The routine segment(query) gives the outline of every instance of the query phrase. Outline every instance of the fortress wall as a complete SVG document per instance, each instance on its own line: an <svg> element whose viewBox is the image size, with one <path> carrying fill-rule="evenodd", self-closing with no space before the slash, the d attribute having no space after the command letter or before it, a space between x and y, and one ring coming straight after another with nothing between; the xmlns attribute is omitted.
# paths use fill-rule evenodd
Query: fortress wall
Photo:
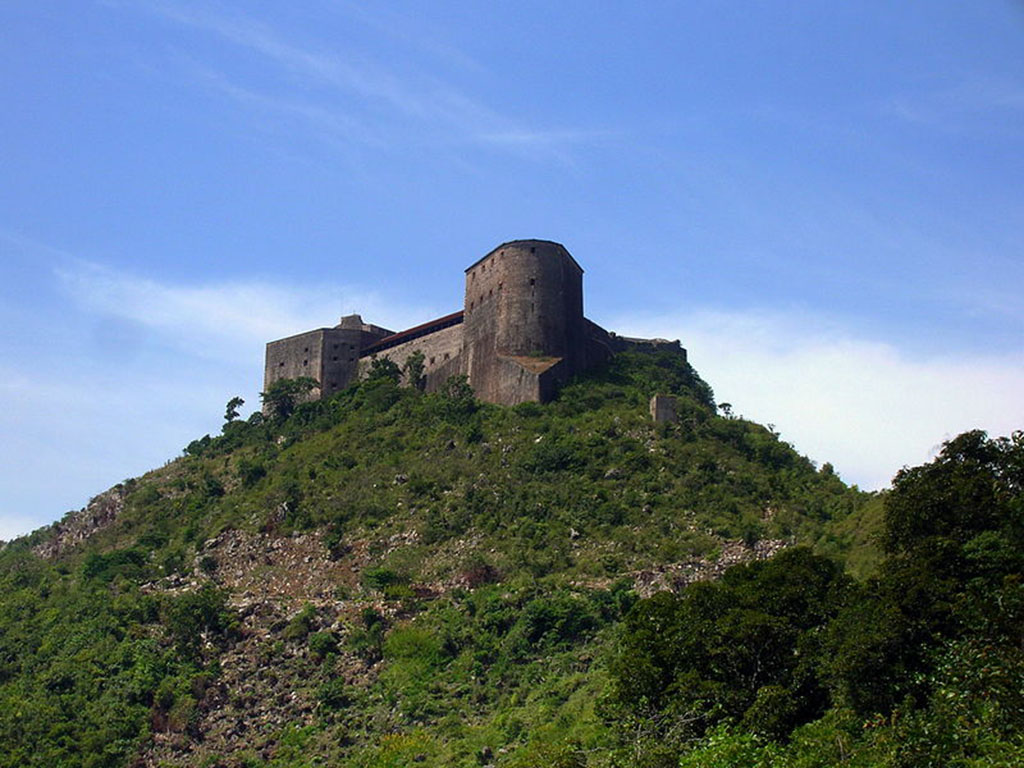
<svg viewBox="0 0 1024 768"><path fill-rule="evenodd" d="M467 300L471 299L474 292L474 274L491 265L490 281L498 280L499 287L496 303L497 319L496 349L499 354L514 355L541 355L573 358L578 343L582 342L583 305L582 300L582 271L561 245L540 241L522 241L501 246L470 271L467 286ZM482 295L482 289L476 288L475 293Z"/></svg>
<svg viewBox="0 0 1024 768"><path fill-rule="evenodd" d="M498 402L497 375L498 364L496 344L498 319L501 314L501 299L507 279L503 263L495 257L499 249L490 253L466 271L464 302L464 348L466 357L465 366L470 382L479 398L492 402Z"/></svg>
<svg viewBox="0 0 1024 768"><path fill-rule="evenodd" d="M669 340L661 338L650 338L652 339L618 336L614 334L609 334L612 341L612 349L616 352L639 348L644 349L666 349L674 351L683 356L685 361L687 357L687 350L681 347L681 340Z"/></svg>
<svg viewBox="0 0 1024 768"><path fill-rule="evenodd" d="M502 393L500 403L504 405L514 405L524 402L546 402L553 399L559 388L571 375L568 365L562 358L544 358L499 356L496 362L495 371L498 392Z"/></svg>
<svg viewBox="0 0 1024 768"><path fill-rule="evenodd" d="M586 358L584 368L588 369L606 362L614 353L614 335L592 321L584 319L584 332L586 336Z"/></svg>
<svg viewBox="0 0 1024 768"><path fill-rule="evenodd" d="M410 355L418 351L423 353L428 392L439 388L449 376L463 373L463 325L451 326L382 351L377 356L389 358L399 366L403 366ZM373 357L364 357L359 362L358 374L361 378L369 373Z"/></svg>
<svg viewBox="0 0 1024 768"><path fill-rule="evenodd" d="M268 343L266 349L264 387L264 392L276 381L287 378L292 379L303 377L311 377L321 382L323 377L322 364L322 352L324 344L324 336L328 329L319 329ZM316 389L311 394L311 399L317 399L320 395L320 390Z"/></svg>
<svg viewBox="0 0 1024 768"><path fill-rule="evenodd" d="M360 348L366 334L362 330L337 327L324 330L321 378L322 392L325 397L344 389L357 377Z"/></svg>

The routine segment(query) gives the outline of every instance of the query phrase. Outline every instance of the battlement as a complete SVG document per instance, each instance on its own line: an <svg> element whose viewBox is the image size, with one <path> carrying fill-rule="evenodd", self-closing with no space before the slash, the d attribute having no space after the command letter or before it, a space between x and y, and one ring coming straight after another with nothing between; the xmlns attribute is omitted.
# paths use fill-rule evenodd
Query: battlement
<svg viewBox="0 0 1024 768"><path fill-rule="evenodd" d="M685 355L678 341L617 337L583 316L582 268L563 245L548 240L511 240L498 246L466 268L464 309L398 332L363 322L359 315L343 316L337 326L310 331L267 343L264 391L279 379L309 376L320 384L310 395L315 400L344 388L367 373L375 357L387 357L401 367L412 354L423 354L426 391L434 391L453 375L466 375L478 398L509 406L523 401L548 401L569 378L607 359L610 355L636 344L675 346Z"/></svg>

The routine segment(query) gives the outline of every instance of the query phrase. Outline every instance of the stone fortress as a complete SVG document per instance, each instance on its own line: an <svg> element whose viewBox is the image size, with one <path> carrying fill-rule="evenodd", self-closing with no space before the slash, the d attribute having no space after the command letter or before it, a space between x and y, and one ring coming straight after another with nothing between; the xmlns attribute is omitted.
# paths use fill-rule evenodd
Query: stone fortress
<svg viewBox="0 0 1024 768"><path fill-rule="evenodd" d="M366 375L376 357L387 357L401 367L416 351L424 355L425 390L436 391L452 376L465 375L479 399L510 406L527 401L547 402L569 378L608 359L613 354L634 345L669 346L686 356L678 341L626 338L607 331L583 316L582 268L561 244L542 240L520 240L503 243L466 269L464 309L397 333L363 321L359 315L345 315L337 326L309 331L266 344L264 392L279 379L311 377L320 385L310 394L313 399L329 396Z"/></svg>

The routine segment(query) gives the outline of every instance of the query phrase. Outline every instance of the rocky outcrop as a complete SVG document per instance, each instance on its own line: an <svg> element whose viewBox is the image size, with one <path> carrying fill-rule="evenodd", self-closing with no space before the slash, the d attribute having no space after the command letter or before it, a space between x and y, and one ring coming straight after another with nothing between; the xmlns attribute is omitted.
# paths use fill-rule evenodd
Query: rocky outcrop
<svg viewBox="0 0 1024 768"><path fill-rule="evenodd" d="M113 524L124 509L125 489L121 484L95 497L82 509L68 513L62 520L52 525L50 535L47 540L35 547L34 551L38 556L49 559L57 557L66 551L77 546L97 532L106 528Z"/></svg>
<svg viewBox="0 0 1024 768"><path fill-rule="evenodd" d="M677 591L694 582L707 581L719 578L728 568L742 563L767 559L791 544L782 539L764 539L750 545L738 540L723 541L719 555L716 559L698 558L678 563L667 564L653 569L645 569L631 574L636 592L643 599L661 591Z"/></svg>

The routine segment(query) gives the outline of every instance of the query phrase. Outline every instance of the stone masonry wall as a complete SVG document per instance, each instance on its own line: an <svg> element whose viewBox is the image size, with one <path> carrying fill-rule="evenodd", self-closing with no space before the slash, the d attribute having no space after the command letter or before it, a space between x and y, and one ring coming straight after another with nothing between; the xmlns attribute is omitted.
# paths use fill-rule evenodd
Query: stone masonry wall
<svg viewBox="0 0 1024 768"><path fill-rule="evenodd" d="M324 335L328 329L319 329L267 343L264 383L265 388L269 388L273 383L281 379L292 379L304 377L310 377L322 382L322 356L324 344ZM321 394L319 388L310 393L312 399L318 398Z"/></svg>
<svg viewBox="0 0 1024 768"><path fill-rule="evenodd" d="M322 386L323 396L328 396L345 388L356 379L358 371L361 338L363 334L359 331L340 328L325 329L323 340L322 366L318 380Z"/></svg>
<svg viewBox="0 0 1024 768"><path fill-rule="evenodd" d="M493 250L466 271L465 326L466 371L479 397L492 402L505 403L520 396L504 390L509 383L509 371L498 362L500 357L539 357L564 359L570 372L582 370L585 364L586 344L582 311L582 271L562 246L546 241L526 240L507 243Z"/></svg>
<svg viewBox="0 0 1024 768"><path fill-rule="evenodd" d="M449 327L382 351L376 356L389 358L400 367L404 365L409 356L418 351L423 353L427 380L426 391L433 391L440 387L450 376L463 373L463 326L461 324ZM372 364L373 357L364 357L359 362L359 377L367 375Z"/></svg>

